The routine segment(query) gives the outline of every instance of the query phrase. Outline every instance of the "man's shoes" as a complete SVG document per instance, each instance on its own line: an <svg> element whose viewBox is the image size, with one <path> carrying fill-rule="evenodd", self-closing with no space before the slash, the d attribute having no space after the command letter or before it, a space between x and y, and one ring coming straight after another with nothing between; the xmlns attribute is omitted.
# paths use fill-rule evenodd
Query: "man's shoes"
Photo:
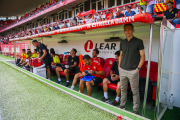
<svg viewBox="0 0 180 120"><path fill-rule="evenodd" d="M133 109L133 113L138 115L138 111L134 111Z"/></svg>
<svg viewBox="0 0 180 120"><path fill-rule="evenodd" d="M21 67L21 64L19 63L16 65L19 67Z"/></svg>
<svg viewBox="0 0 180 120"><path fill-rule="evenodd" d="M58 85L59 84L63 83L61 81L57 81Z"/></svg>
<svg viewBox="0 0 180 120"><path fill-rule="evenodd" d="M119 106L119 108L125 110L125 106Z"/></svg>
<svg viewBox="0 0 180 120"><path fill-rule="evenodd" d="M109 101L109 99L106 99L104 96L101 101L108 103Z"/></svg>
<svg viewBox="0 0 180 120"><path fill-rule="evenodd" d="M114 106L118 104L118 103L115 99L114 101L109 103L110 104Z"/></svg>
<svg viewBox="0 0 180 120"><path fill-rule="evenodd" d="M67 81L65 86L68 87L70 85L69 81L68 83Z"/></svg>

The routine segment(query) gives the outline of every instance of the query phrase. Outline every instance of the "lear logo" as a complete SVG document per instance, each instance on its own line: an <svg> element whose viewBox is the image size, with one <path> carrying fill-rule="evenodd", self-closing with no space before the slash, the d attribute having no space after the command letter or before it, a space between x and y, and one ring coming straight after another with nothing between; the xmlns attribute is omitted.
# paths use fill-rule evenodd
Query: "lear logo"
<svg viewBox="0 0 180 120"><path fill-rule="evenodd" d="M90 40L89 40L85 43L84 48L84 49L86 52L90 52L93 48L93 42Z"/></svg>

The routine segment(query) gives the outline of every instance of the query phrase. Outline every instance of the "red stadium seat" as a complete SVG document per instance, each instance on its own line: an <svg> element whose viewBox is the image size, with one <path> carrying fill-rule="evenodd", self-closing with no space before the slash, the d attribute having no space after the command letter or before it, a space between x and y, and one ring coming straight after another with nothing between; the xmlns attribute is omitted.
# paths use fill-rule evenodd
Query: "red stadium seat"
<svg viewBox="0 0 180 120"><path fill-rule="evenodd" d="M180 18L180 11L178 11L178 18Z"/></svg>
<svg viewBox="0 0 180 120"><path fill-rule="evenodd" d="M103 68L105 73L104 77L107 78L110 72L112 66L115 60L114 58L108 58L105 60L104 67Z"/></svg>
<svg viewBox="0 0 180 120"><path fill-rule="evenodd" d="M61 63L63 62L63 58L64 54L60 54L58 55L60 59L60 63Z"/></svg>
<svg viewBox="0 0 180 120"><path fill-rule="evenodd" d="M158 68L158 63L154 62L151 61L150 69L149 80L148 93L148 97L149 99L147 100L155 100L156 92L156 84L157 80ZM146 81L147 67L148 61L145 61L142 67L141 68L141 69L139 73L140 79L139 83L141 87L140 88L140 96L142 97L144 96L145 86Z"/></svg>
<svg viewBox="0 0 180 120"><path fill-rule="evenodd" d="M158 67L158 63L154 62L151 61L150 70L150 72L149 79L153 81L151 82L156 82L157 80ZM139 76L145 78L146 78L147 68L148 61L145 61L142 67L141 68L140 73L139 71Z"/></svg>
<svg viewBox="0 0 180 120"><path fill-rule="evenodd" d="M176 28L180 28L180 24L178 24L177 23Z"/></svg>
<svg viewBox="0 0 180 120"><path fill-rule="evenodd" d="M103 69L105 73L104 78L107 78L110 72L112 66L115 60L114 58L109 58L105 59L105 60ZM101 83L97 85L102 86L104 85Z"/></svg>
<svg viewBox="0 0 180 120"><path fill-rule="evenodd" d="M68 61L63 61L62 63L66 65L68 65ZM66 55L65 58L66 59L71 55Z"/></svg>
<svg viewBox="0 0 180 120"><path fill-rule="evenodd" d="M102 68L104 65L104 58L98 57L101 61Z"/></svg>

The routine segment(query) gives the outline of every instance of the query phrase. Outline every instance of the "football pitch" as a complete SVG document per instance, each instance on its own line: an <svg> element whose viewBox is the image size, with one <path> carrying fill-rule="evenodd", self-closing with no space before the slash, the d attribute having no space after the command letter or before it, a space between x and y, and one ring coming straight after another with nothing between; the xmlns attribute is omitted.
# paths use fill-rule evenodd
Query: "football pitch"
<svg viewBox="0 0 180 120"><path fill-rule="evenodd" d="M104 111L97 108L91 105L81 101L56 89L38 81L24 74L0 62L0 97L0 119L5 120L61 120L115 120L116 116Z"/></svg>
<svg viewBox="0 0 180 120"><path fill-rule="evenodd" d="M51 120L93 120L116 120L117 115L121 115L127 120L142 120L147 119L124 110L121 110L117 107L115 107L88 96L77 92L61 85L60 85L27 71L12 64L11 65L12 61L6 62L6 60L13 60L13 58L8 57L0 55L0 114L0 120L17 120L21 119L32 120Z"/></svg>

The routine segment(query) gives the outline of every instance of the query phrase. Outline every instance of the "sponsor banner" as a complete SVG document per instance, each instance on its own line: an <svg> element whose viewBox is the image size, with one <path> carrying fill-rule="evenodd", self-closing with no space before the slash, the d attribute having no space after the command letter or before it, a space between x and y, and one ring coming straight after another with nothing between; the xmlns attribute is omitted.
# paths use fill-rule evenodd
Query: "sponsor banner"
<svg viewBox="0 0 180 120"><path fill-rule="evenodd" d="M29 47L29 44L27 43L16 43L16 53L21 54L22 54L22 49L26 49L26 51ZM2 44L1 47L2 52L8 52L13 53L14 51L14 44Z"/></svg>
<svg viewBox="0 0 180 120"><path fill-rule="evenodd" d="M99 51L99 55L102 56L109 56L114 57L115 52L119 50L120 50L120 42L102 42L104 41L100 42L95 42L94 40L94 42L91 40L89 40L85 42L84 46L84 50L86 53L87 54L91 54L93 50L94 49L98 49Z"/></svg>
<svg viewBox="0 0 180 120"><path fill-rule="evenodd" d="M88 40L84 45L84 51L87 53L91 52L89 53L91 53L93 49L98 49L99 50L99 54L104 56L105 55L112 54L113 56L115 52L119 50L120 50L120 42L93 42L90 40Z"/></svg>
<svg viewBox="0 0 180 120"><path fill-rule="evenodd" d="M154 20L151 15L148 14L148 13L144 13L142 14L138 14L133 16L118 18L110 20L102 21L88 24L77 26L61 29L54 31L43 33L38 34L38 37L42 37L51 35L62 34L66 33L82 31L86 30L102 28L113 26L126 24L130 23L139 22L150 24L154 22ZM37 35L31 35L33 36L31 36L20 38L10 39L10 41L16 40L14 41L23 40L24 40L28 38L35 38L35 36L37 37Z"/></svg>
<svg viewBox="0 0 180 120"><path fill-rule="evenodd" d="M19 25L34 19L35 18L36 18L42 15L54 10L68 4L77 0L66 0L62 2L55 5L40 12L28 18L17 23L6 28L2 30L0 30L0 32L2 32L12 28Z"/></svg>

